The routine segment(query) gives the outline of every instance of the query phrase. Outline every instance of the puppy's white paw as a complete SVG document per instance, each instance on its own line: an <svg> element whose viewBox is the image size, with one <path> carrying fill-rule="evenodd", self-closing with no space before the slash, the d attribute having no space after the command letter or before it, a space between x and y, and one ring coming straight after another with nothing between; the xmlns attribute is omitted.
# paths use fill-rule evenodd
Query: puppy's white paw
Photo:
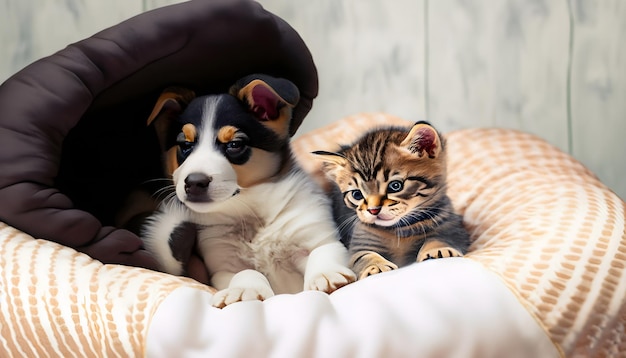
<svg viewBox="0 0 626 358"><path fill-rule="evenodd" d="M236 302L257 300L262 301L275 295L274 294L271 289L264 287L249 287L245 288L239 287L234 287L232 288L228 288L221 290L214 294L211 300L211 305L218 308L223 308L226 306Z"/></svg>
<svg viewBox="0 0 626 358"><path fill-rule="evenodd" d="M335 266L324 271L312 275L304 284L304 290L316 290L330 293L356 280L356 276L353 271L348 268L343 266L335 265Z"/></svg>

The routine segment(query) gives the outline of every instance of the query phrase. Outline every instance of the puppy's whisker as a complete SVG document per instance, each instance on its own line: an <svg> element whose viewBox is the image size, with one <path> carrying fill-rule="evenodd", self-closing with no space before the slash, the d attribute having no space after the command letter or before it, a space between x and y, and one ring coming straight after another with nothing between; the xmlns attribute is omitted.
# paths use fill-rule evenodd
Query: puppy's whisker
<svg viewBox="0 0 626 358"><path fill-rule="evenodd" d="M172 179L170 178L154 178L152 179L148 179L141 183L144 184L148 184L158 182L172 182Z"/></svg>
<svg viewBox="0 0 626 358"><path fill-rule="evenodd" d="M159 202L171 199L171 197L176 195L175 191L175 187L171 186L172 187L165 187L160 189L154 193L153 193L152 197Z"/></svg>
<svg viewBox="0 0 626 358"><path fill-rule="evenodd" d="M165 186L157 190L154 194L160 194L165 192L167 193L176 191L175 190L175 186L173 185L167 185L169 186Z"/></svg>

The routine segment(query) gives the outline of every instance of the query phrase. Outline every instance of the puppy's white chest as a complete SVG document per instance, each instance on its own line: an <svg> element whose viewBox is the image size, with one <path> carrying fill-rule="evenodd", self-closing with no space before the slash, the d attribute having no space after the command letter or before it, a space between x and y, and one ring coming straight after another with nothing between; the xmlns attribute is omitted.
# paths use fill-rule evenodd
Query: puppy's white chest
<svg viewBox="0 0 626 358"><path fill-rule="evenodd" d="M241 206L239 209L229 208L228 213L210 214L210 222L199 231L199 247L203 254L208 269L211 274L222 271L238 272L247 269L253 269L265 274L276 293L294 293L302 290L303 280L301 268L296 267L298 263L311 252L293 238L293 233L289 233L289 225L285 226L278 225L271 217L263 216L259 213L249 212L245 215L230 215L231 211L240 213L250 209L251 202L244 197L236 199Z"/></svg>

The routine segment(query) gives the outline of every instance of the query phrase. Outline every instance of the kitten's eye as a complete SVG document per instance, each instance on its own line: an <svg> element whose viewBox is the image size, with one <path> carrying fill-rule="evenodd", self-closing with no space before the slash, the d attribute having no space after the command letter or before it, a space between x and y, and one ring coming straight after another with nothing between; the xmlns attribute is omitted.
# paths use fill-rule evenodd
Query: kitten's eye
<svg viewBox="0 0 626 358"><path fill-rule="evenodd" d="M396 193L401 191L403 189L404 185L403 181L395 180L388 184L388 192L392 193Z"/></svg>
<svg viewBox="0 0 626 358"><path fill-rule="evenodd" d="M352 196L355 200L363 200L364 198L362 192L359 190L354 190L350 192Z"/></svg>

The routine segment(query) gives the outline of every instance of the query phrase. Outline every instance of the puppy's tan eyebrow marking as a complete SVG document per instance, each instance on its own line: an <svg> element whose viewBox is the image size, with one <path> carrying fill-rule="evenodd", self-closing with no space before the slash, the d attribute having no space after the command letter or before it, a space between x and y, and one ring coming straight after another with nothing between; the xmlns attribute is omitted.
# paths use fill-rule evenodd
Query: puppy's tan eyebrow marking
<svg viewBox="0 0 626 358"><path fill-rule="evenodd" d="M197 135L197 131L196 127L192 124L190 123L186 123L182 128L182 132L185 136L185 140L192 143L196 141Z"/></svg>
<svg viewBox="0 0 626 358"><path fill-rule="evenodd" d="M217 139L222 143L227 143L233 140L236 136L236 134L238 130L236 127L227 125L219 129L217 136Z"/></svg>

